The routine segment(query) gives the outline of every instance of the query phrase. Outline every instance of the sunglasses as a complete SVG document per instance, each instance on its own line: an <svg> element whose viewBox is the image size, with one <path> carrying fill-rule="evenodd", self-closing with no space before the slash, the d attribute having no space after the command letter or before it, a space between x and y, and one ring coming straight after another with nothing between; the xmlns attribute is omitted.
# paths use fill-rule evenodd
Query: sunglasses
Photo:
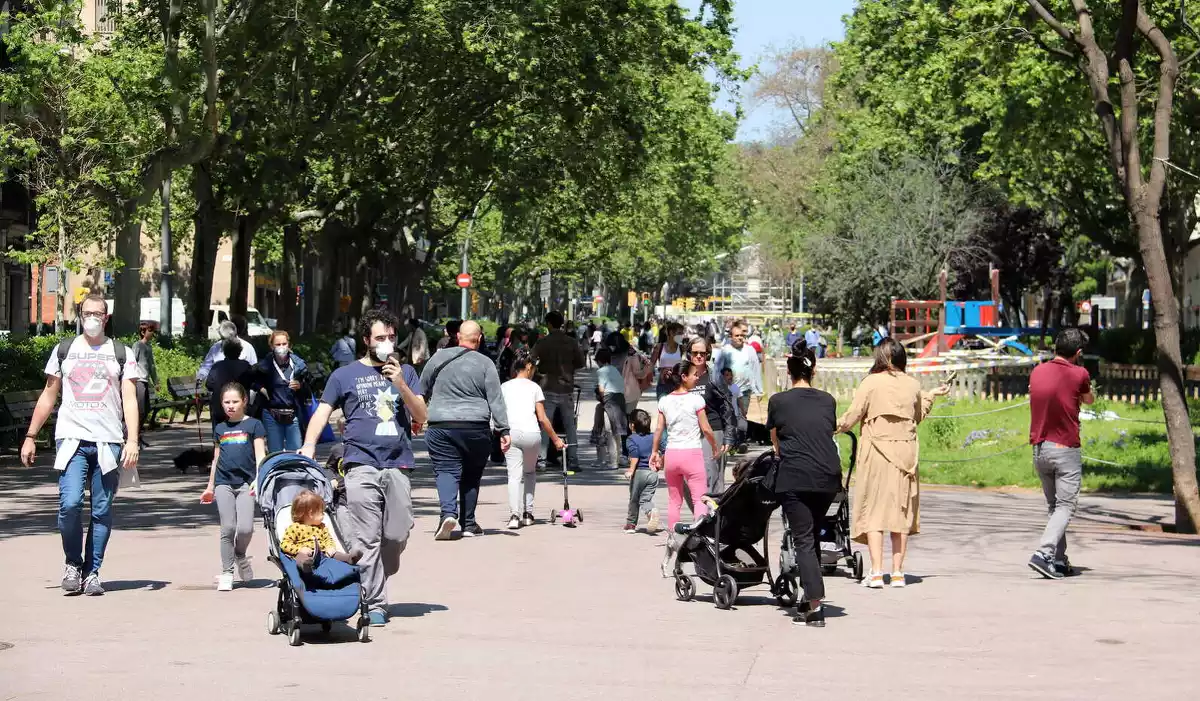
<svg viewBox="0 0 1200 701"><path fill-rule="evenodd" d="M707 358L711 357L711 353L706 351L690 351L691 356L696 357L702 357Z"/></svg>

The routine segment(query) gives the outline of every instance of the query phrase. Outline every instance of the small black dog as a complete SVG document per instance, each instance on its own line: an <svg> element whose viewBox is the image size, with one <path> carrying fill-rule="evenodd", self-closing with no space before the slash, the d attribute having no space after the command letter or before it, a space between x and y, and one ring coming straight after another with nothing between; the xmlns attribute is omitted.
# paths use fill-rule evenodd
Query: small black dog
<svg viewBox="0 0 1200 701"><path fill-rule="evenodd" d="M212 462L213 454L213 448L189 448L178 454L173 460L175 467L182 473L186 473L190 467L195 467L201 471L210 467Z"/></svg>

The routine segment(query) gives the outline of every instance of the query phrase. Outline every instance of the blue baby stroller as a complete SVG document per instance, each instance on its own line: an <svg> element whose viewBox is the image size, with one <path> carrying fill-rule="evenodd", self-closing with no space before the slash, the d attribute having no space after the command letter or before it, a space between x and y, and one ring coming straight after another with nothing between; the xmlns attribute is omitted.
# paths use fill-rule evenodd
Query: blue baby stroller
<svg viewBox="0 0 1200 701"><path fill-rule="evenodd" d="M325 633L330 630L333 622L346 620L358 614L356 629L360 642L369 642L369 621L366 603L362 600L359 568L329 557L321 558L310 573L302 573L294 559L281 551L279 543L291 522L291 505L295 496L304 490L310 490L321 496L326 504L325 521L339 550L346 552L346 540L339 531L331 506L334 496L330 478L316 462L297 453L279 452L268 456L259 467L257 485L258 502L269 537L269 560L280 568L277 606L268 615L268 632L273 635L286 632L290 645L301 645L300 624L320 624Z"/></svg>

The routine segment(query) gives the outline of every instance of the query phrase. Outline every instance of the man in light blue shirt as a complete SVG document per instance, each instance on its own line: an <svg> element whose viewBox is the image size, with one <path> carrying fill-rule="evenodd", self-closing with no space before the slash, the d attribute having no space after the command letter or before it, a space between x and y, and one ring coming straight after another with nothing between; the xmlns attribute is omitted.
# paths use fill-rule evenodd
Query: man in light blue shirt
<svg viewBox="0 0 1200 701"><path fill-rule="evenodd" d="M747 417L751 397L761 397L763 393L762 386L762 372L758 354L753 347L747 343L748 325L743 319L733 323L730 335L730 342L720 350L715 361L715 368L718 373L728 368L733 372L735 382L743 392L738 399L738 407L743 418Z"/></svg>

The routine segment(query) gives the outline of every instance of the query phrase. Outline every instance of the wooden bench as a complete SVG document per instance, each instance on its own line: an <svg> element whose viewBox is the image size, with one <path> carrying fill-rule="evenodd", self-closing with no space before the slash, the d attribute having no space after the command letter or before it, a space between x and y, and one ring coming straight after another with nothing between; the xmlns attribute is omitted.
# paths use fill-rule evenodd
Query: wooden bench
<svg viewBox="0 0 1200 701"><path fill-rule="evenodd" d="M28 429L37 403L41 395L41 389L6 393L0 397L4 405L0 409L0 446L6 447L11 444L18 446L23 442L25 433ZM43 429L53 428L57 411L57 407L52 412Z"/></svg>
<svg viewBox="0 0 1200 701"><path fill-rule="evenodd" d="M195 417L198 422L203 411L207 406L208 393L204 385L197 385L195 375L170 377L167 383L171 400L164 400L162 408L168 408L172 410L168 422L172 421L176 410L184 409L183 421L186 422L192 410L195 409L196 413Z"/></svg>

